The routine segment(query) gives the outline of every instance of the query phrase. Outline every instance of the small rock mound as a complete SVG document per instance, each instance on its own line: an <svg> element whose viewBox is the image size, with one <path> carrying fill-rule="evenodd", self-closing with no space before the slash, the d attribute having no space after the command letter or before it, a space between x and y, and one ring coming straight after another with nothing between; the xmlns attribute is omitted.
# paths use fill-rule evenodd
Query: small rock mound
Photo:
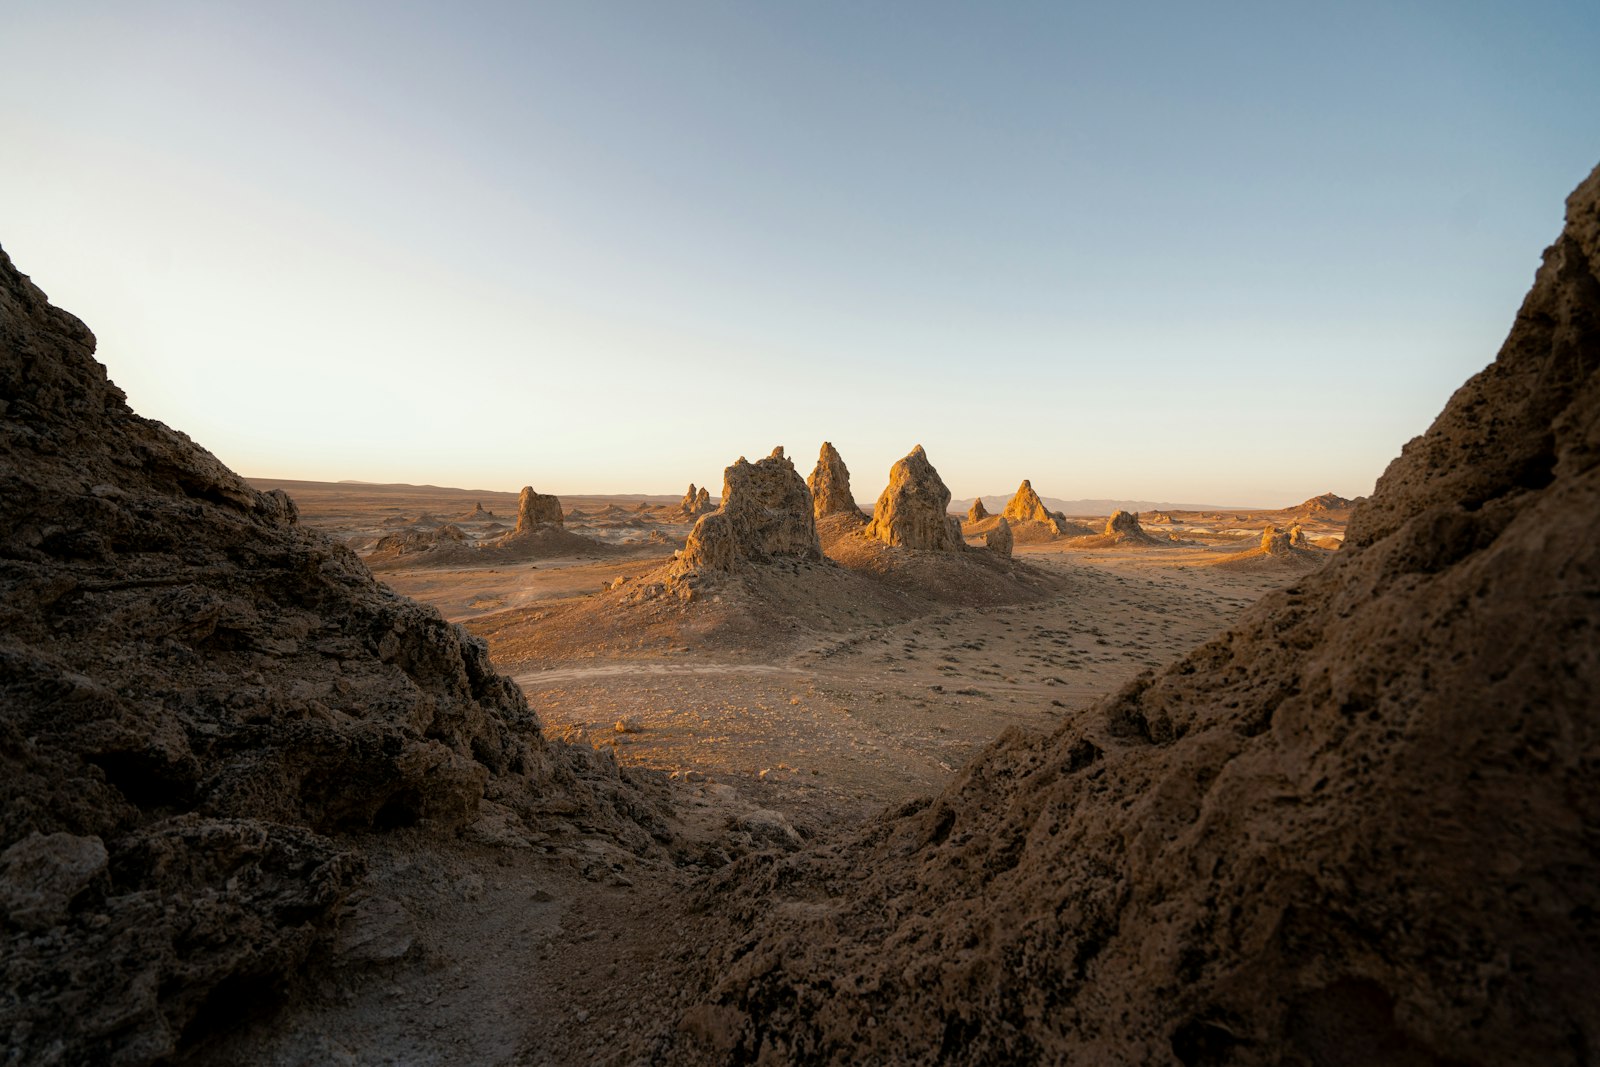
<svg viewBox="0 0 1600 1067"><path fill-rule="evenodd" d="M537 493L531 486L524 486L519 496L518 513L513 535L528 533L541 526L564 526L564 517L560 502L557 496Z"/></svg>
<svg viewBox="0 0 1600 1067"><path fill-rule="evenodd" d="M819 562L823 557L817 532L810 490L779 446L768 457L752 464L743 457L725 470L721 507L701 517L691 532L681 556L672 568L674 576L710 571L730 572L750 563L762 563L777 557Z"/></svg>
<svg viewBox="0 0 1600 1067"><path fill-rule="evenodd" d="M936 551L959 551L965 547L958 520L946 514L951 495L919 444L891 468L889 484L877 500L872 520L865 530L865 535L893 546Z"/></svg>
<svg viewBox="0 0 1600 1067"><path fill-rule="evenodd" d="M819 520L834 514L859 515L860 510L853 498L850 487L849 472L841 456L830 442L823 442L817 463L807 482L813 501L815 518Z"/></svg>
<svg viewBox="0 0 1600 1067"><path fill-rule="evenodd" d="M1009 521L1004 516L1000 516L994 528L989 531L985 539L985 545L988 550L1004 558L1012 558L1014 547L1014 541Z"/></svg>
<svg viewBox="0 0 1600 1067"><path fill-rule="evenodd" d="M1132 513L1122 510L1117 510L1109 518L1103 532L1105 536L1140 537L1148 536L1139 522L1139 517L1137 513Z"/></svg>
<svg viewBox="0 0 1600 1067"><path fill-rule="evenodd" d="M1292 510L1299 513L1312 514L1349 510L1354 505L1354 501L1330 492L1328 492L1307 500Z"/></svg>

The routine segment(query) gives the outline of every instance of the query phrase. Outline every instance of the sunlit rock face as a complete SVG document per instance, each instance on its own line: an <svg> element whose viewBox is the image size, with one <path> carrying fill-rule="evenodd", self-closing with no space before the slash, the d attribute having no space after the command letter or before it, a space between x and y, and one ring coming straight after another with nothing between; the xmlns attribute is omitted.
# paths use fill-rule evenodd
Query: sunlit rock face
<svg viewBox="0 0 1600 1067"><path fill-rule="evenodd" d="M857 515L860 511L851 492L849 471L840 455L830 442L824 442L821 447L817 465L806 481L813 497L814 515L819 520L834 514Z"/></svg>
<svg viewBox="0 0 1600 1067"><path fill-rule="evenodd" d="M1231 630L1044 735L1016 733L997 741L934 799L882 818L845 845L742 864L705 896L728 920L725 937L707 951L698 1021L715 1021L721 1061L1170 1064L1534 1064L1587 1062L1600 1044L1600 925L1597 912L1600 735L1600 353L1600 169L1569 198L1566 228L1549 250L1496 361L1460 388L1426 434L1409 443L1351 518L1347 542L1322 568L1261 600Z"/></svg>
<svg viewBox="0 0 1600 1067"><path fill-rule="evenodd" d="M1117 509L1108 519L1103 532L1107 536L1126 536L1137 537L1147 535L1139 521L1138 514Z"/></svg>
<svg viewBox="0 0 1600 1067"><path fill-rule="evenodd" d="M732 571L741 566L781 558L821 561L822 553L816 527L810 490L779 446L767 457L752 464L743 457L725 470L721 507L699 518L674 569L681 573L693 571Z"/></svg>
<svg viewBox="0 0 1600 1067"><path fill-rule="evenodd" d="M1274 525L1269 525L1264 528L1260 541L1260 549L1270 555L1286 555L1291 553L1291 535L1289 531L1280 529Z"/></svg>
<svg viewBox="0 0 1600 1067"><path fill-rule="evenodd" d="M866 535L894 546L937 551L958 551L964 547L957 522L955 531L946 513L951 495L927 457L920 444L891 468L889 483L877 501L872 520L865 530Z"/></svg>
<svg viewBox="0 0 1600 1067"><path fill-rule="evenodd" d="M1003 516L1011 522L1031 521L1050 522L1053 516L1031 485L1031 481L1025 479L1002 512Z"/></svg>
<svg viewBox="0 0 1600 1067"><path fill-rule="evenodd" d="M521 491L519 497L517 521L513 533L520 534L530 532L541 526L564 526L564 516L559 499L553 495L537 493L531 486L525 486Z"/></svg>
<svg viewBox="0 0 1600 1067"><path fill-rule="evenodd" d="M691 481L684 496L680 502L678 510L686 519L692 519L713 510L710 504L708 491L704 488L698 488Z"/></svg>
<svg viewBox="0 0 1600 1067"><path fill-rule="evenodd" d="M989 514L981 498L977 498L969 508L968 513L968 521L973 522L977 522L987 518Z"/></svg>

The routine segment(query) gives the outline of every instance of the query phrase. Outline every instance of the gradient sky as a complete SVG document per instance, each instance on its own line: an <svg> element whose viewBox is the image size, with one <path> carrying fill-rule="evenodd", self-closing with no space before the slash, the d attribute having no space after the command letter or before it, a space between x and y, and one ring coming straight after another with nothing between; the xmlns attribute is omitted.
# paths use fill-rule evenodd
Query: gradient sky
<svg viewBox="0 0 1600 1067"><path fill-rule="evenodd" d="M245 475L408 482L552 492L680 491L691 480L718 488L724 465L783 443L805 473L828 438L850 464L858 500L870 505L893 461L920 441L957 496L1006 492L1027 476L1043 494L1281 506L1327 490L1360 495L1464 379L1491 360L1562 218L1562 200L1600 158L1600 3L707 4L0 3L0 241L22 270L98 334L100 357L138 412L178 426Z"/></svg>

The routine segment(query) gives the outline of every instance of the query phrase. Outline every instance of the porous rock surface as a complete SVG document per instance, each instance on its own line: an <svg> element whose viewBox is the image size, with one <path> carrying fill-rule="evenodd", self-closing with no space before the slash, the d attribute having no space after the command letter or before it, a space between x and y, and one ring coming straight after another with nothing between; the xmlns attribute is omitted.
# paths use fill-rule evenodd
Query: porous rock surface
<svg viewBox="0 0 1600 1067"><path fill-rule="evenodd" d="M817 464L806 482L813 498L815 519L821 519L834 514L856 515L861 513L853 497L850 487L849 472L841 456L830 442L824 442L821 447Z"/></svg>
<svg viewBox="0 0 1600 1067"><path fill-rule="evenodd" d="M990 551L1004 558L1010 559L1013 554L1014 540L1009 521L1002 515L993 529L986 534L985 541L985 547Z"/></svg>
<svg viewBox="0 0 1600 1067"><path fill-rule="evenodd" d="M1600 1046L1600 907L1600 790L1600 545L1592 534L1600 515L1600 169L1569 198L1567 228L1548 252L1497 361L1461 387L1425 435L1408 444L1352 519L1348 544L1326 566L1256 604L1232 630L1070 720L1052 735L1010 733L963 770L944 794L884 818L847 846L744 861L705 897L727 923L707 954L704 1001L684 1018L684 1043L715 1062L1223 1064L1584 1064Z"/></svg>
<svg viewBox="0 0 1600 1067"><path fill-rule="evenodd" d="M694 572L731 572L751 563L759 564L778 557L816 562L822 559L810 491L780 446L767 457L752 464L743 457L725 470L721 504L717 510L701 517L691 532L681 556L671 567L675 577Z"/></svg>
<svg viewBox="0 0 1600 1067"><path fill-rule="evenodd" d="M564 526L564 517L559 498L553 495L537 493L531 486L524 486L519 495L518 512L513 535L528 533L542 526Z"/></svg>
<svg viewBox="0 0 1600 1067"><path fill-rule="evenodd" d="M0 1043L8 1063L144 1064L173 1055L196 1019L213 1028L257 1006L328 937L342 900L361 879L362 857L345 834L405 826L445 835L473 822L485 794L512 807L575 785L517 687L491 670L485 646L437 614L382 587L348 549L298 525L295 504L282 492L259 493L184 435L133 413L94 357L95 339L81 321L58 309L0 253Z"/></svg>
<svg viewBox="0 0 1600 1067"><path fill-rule="evenodd" d="M951 495L919 444L891 467L889 483L877 501L871 521L864 531L866 536L894 546L937 551L958 551L965 547L957 520L952 532L952 520L947 511Z"/></svg>

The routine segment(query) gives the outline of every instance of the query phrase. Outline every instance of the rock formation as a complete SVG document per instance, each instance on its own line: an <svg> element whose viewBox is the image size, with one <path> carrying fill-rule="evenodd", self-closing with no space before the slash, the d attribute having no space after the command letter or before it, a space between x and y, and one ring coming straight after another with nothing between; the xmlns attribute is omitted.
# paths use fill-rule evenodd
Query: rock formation
<svg viewBox="0 0 1600 1067"><path fill-rule="evenodd" d="M1297 548L1302 548L1311 547L1309 541L1304 532L1303 527L1297 523L1290 526L1288 533L1288 538L1290 546Z"/></svg>
<svg viewBox="0 0 1600 1067"><path fill-rule="evenodd" d="M1291 551L1291 538L1289 530L1281 530L1273 525L1268 525L1264 528L1260 541L1260 550L1270 555L1288 555Z"/></svg>
<svg viewBox="0 0 1600 1067"><path fill-rule="evenodd" d="M813 498L815 518L820 519L833 514L859 515L860 511L851 493L848 470L841 456L830 442L823 442L816 466L806 481Z"/></svg>
<svg viewBox="0 0 1600 1067"><path fill-rule="evenodd" d="M484 645L428 609L381 587L350 551L299 525L295 505L282 491L259 493L182 434L134 414L93 356L96 340L82 322L57 308L0 253L0 868L0 1041L9 1062L143 1064L172 1057L197 1019L217 1029L260 1004L329 937L343 900L362 879L362 858L344 834L413 826L420 835L450 835L474 822L486 790L521 812L575 774L545 739L519 688L491 670Z"/></svg>
<svg viewBox="0 0 1600 1067"><path fill-rule="evenodd" d="M522 534L530 532L541 526L564 526L564 518L559 499L555 495L539 494L530 486L524 486L519 496L517 521L513 534Z"/></svg>
<svg viewBox="0 0 1600 1067"><path fill-rule="evenodd" d="M1109 536L1147 536L1140 524L1138 514L1121 510L1117 510L1110 516L1104 529L1104 535Z"/></svg>
<svg viewBox="0 0 1600 1067"><path fill-rule="evenodd" d="M712 510L709 500L709 493L705 488L698 488L691 482L678 507L678 512L687 519L693 519Z"/></svg>
<svg viewBox="0 0 1600 1067"><path fill-rule="evenodd" d="M975 499L968 511L968 522L979 522L989 517L989 513L986 508L981 497Z"/></svg>
<svg viewBox="0 0 1600 1067"><path fill-rule="evenodd" d="M752 464L743 457L725 470L721 506L698 520L674 569L679 576L690 572L733 571L744 565L781 557L819 562L822 558L810 492L780 445L768 457Z"/></svg>
<svg viewBox="0 0 1600 1067"><path fill-rule="evenodd" d="M909 806L830 850L743 863L704 897L730 919L706 957L707 995L684 1024L710 1036L725 1061L816 1062L1299 1064L1531 1064L1588 1062L1600 1044L1600 927L1597 916L1600 737L1600 544L1592 534L1600 515L1600 168L1569 198L1566 230L1549 250L1498 359L1460 388L1426 434L1408 444L1351 519L1345 548L1288 589L1267 595L1228 632L1071 719L1051 736L1016 733L993 744L935 800Z"/></svg>
<svg viewBox="0 0 1600 1067"><path fill-rule="evenodd" d="M950 493L929 461L920 444L891 468L889 483L877 501L872 519L865 531L866 535L894 546L941 551L956 551L965 547L959 533L952 534L951 523L946 512L950 499Z"/></svg>
<svg viewBox="0 0 1600 1067"><path fill-rule="evenodd" d="M985 545L988 550L1007 559L1011 558L1013 554L1014 542L1010 524L1004 516L1000 516L994 528L987 533L985 540Z"/></svg>
<svg viewBox="0 0 1600 1067"><path fill-rule="evenodd" d="M1312 514L1350 509L1355 502L1330 492L1307 500L1292 510L1302 513Z"/></svg>
<svg viewBox="0 0 1600 1067"><path fill-rule="evenodd" d="M1011 522L1035 521L1049 523L1054 516L1045 506L1031 484L1030 480L1024 479L1016 492L1005 507L1002 513L1005 518Z"/></svg>

